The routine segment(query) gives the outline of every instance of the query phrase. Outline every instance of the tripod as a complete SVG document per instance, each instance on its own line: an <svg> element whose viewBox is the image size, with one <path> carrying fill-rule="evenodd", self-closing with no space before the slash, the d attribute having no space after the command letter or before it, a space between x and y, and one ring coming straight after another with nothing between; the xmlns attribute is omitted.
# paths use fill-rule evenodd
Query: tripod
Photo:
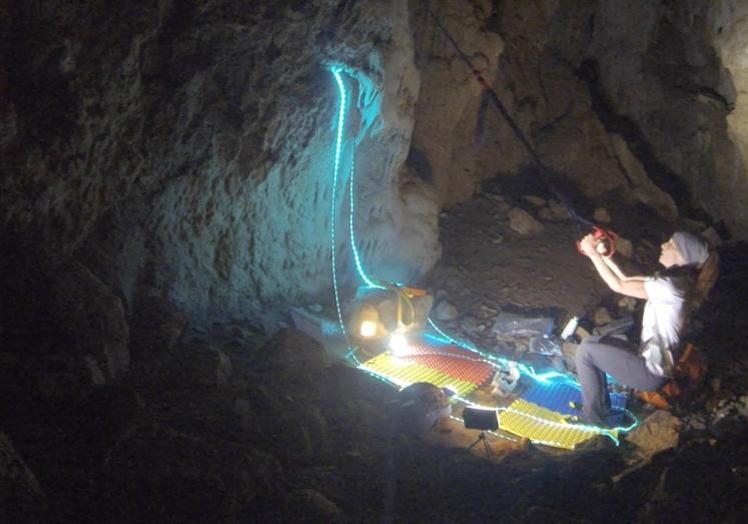
<svg viewBox="0 0 748 524"><path fill-rule="evenodd" d="M467 449L469 451L480 442L483 441L486 457L488 458L492 457L491 451L487 441L486 433L485 431L481 431L476 441L471 444Z"/></svg>

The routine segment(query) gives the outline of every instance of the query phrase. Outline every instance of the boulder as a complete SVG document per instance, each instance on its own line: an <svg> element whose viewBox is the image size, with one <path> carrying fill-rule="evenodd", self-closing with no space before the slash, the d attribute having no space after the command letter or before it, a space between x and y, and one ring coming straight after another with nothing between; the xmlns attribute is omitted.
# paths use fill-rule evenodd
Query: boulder
<svg viewBox="0 0 748 524"><path fill-rule="evenodd" d="M457 308L447 300L442 300L436 305L435 310L435 316L437 320L455 320L459 315Z"/></svg>
<svg viewBox="0 0 748 524"><path fill-rule="evenodd" d="M487 304L481 304L480 309L483 316L492 316L496 315L499 311L498 309L494 307Z"/></svg>
<svg viewBox="0 0 748 524"><path fill-rule="evenodd" d="M678 215L677 207L672 197L663 191L653 183L639 159L633 154L624 138L616 134L610 134L610 140L621 166L625 172L630 183L634 200L642 203L650 207L657 213L665 218L674 218Z"/></svg>
<svg viewBox="0 0 748 524"><path fill-rule="evenodd" d="M510 227L512 230L523 236L530 236L540 233L544 228L542 224L526 211L520 208L516 207L509 211Z"/></svg>
<svg viewBox="0 0 748 524"><path fill-rule="evenodd" d="M744 417L748 418L748 395L742 395L739 399L738 408L737 408L740 414Z"/></svg>
<svg viewBox="0 0 748 524"><path fill-rule="evenodd" d="M748 421L744 415L745 410L743 402L739 399L735 400L727 400L723 399L718 404L718 408L710 415L709 428L712 434L718 438L725 439L739 437L746 432L746 428L748 428Z"/></svg>
<svg viewBox="0 0 748 524"><path fill-rule="evenodd" d="M422 435L434 428L440 418L448 418L451 414L451 407L449 399L444 390L430 383L424 382L417 382L402 389L398 394L398 399L392 414L392 425L394 432L409 435Z"/></svg>
<svg viewBox="0 0 748 524"><path fill-rule="evenodd" d="M677 446L679 439L679 434L683 424L681 420L667 411L659 410L653 413L648 417L635 429L627 434L626 440L635 446L639 454L646 458L648 458L657 453Z"/></svg>

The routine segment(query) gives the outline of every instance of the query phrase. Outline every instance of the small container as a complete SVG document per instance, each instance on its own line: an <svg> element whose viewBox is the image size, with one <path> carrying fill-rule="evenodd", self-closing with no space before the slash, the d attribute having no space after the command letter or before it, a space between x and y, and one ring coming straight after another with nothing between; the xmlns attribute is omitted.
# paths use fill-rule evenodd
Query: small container
<svg viewBox="0 0 748 524"><path fill-rule="evenodd" d="M579 322L579 317L574 316L567 322L560 335L561 340L568 340L575 332Z"/></svg>

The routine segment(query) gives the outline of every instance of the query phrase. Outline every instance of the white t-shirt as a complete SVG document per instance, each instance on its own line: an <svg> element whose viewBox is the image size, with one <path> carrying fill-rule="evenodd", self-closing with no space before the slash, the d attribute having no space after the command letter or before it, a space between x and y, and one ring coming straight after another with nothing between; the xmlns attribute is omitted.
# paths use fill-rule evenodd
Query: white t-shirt
<svg viewBox="0 0 748 524"><path fill-rule="evenodd" d="M655 375L671 378L674 368L673 352L680 342L680 335L685 323L685 296L683 291L678 289L671 278L665 277L649 277L644 283L648 299L644 307L641 338L642 342L641 355L645 358L647 368Z"/></svg>

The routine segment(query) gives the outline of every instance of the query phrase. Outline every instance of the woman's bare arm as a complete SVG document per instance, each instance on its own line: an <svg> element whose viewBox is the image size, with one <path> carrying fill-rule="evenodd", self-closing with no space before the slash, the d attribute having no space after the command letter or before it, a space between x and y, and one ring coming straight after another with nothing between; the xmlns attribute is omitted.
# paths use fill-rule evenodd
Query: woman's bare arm
<svg viewBox="0 0 748 524"><path fill-rule="evenodd" d="M608 266L618 277L620 279L624 281L642 281L646 280L646 276L637 275L629 276L625 275L617 264L613 261L612 257L603 257L603 260Z"/></svg>
<svg viewBox="0 0 748 524"><path fill-rule="evenodd" d="M586 235L580 243L580 247L585 254L589 257L598 273L605 283L615 292L636 298L645 299L649 299L642 279L634 279L626 278L616 265L616 270L612 269L606 259L595 250L595 238L591 235Z"/></svg>

